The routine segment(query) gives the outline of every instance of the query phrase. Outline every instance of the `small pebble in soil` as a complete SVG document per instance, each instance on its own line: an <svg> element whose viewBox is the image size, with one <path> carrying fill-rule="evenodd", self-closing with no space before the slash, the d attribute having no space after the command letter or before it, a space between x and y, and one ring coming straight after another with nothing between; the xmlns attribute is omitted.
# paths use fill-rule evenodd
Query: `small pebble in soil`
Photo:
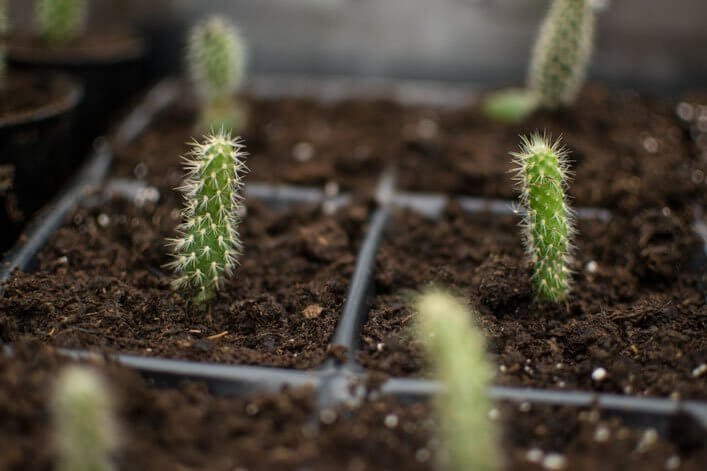
<svg viewBox="0 0 707 471"><path fill-rule="evenodd" d="M422 448L418 450L417 450L415 454L415 459L419 462L423 463L429 461L431 455L430 451L426 448Z"/></svg>
<svg viewBox="0 0 707 471"><path fill-rule="evenodd" d="M301 163L306 162L310 160L314 157L315 151L313 145L307 142L299 142L293 147L292 152L293 159Z"/></svg>
<svg viewBox="0 0 707 471"><path fill-rule="evenodd" d="M588 262L587 262L585 266L585 268L586 272L590 273L594 273L598 270L598 265L596 261L592 260Z"/></svg>
<svg viewBox="0 0 707 471"><path fill-rule="evenodd" d="M692 174L692 182L696 184L700 184L704 182L705 178L705 174L702 170L698 169L696 169Z"/></svg>
<svg viewBox="0 0 707 471"><path fill-rule="evenodd" d="M109 216L104 213L102 213L98 215L97 220L98 225L102 227L106 227L110 224L110 220Z"/></svg>
<svg viewBox="0 0 707 471"><path fill-rule="evenodd" d="M639 442L636 447L636 452L643 453L647 451L657 442L658 438L658 434L656 430L652 428L649 428L644 431Z"/></svg>
<svg viewBox="0 0 707 471"><path fill-rule="evenodd" d="M542 461L542 465L544 469L553 470L561 470L566 468L567 464L567 459L563 455L555 453L551 453L546 455Z"/></svg>
<svg viewBox="0 0 707 471"><path fill-rule="evenodd" d="M255 404L254 403L250 403L246 405L245 411L247 415L252 416L256 415L259 411L259 407Z"/></svg>
<svg viewBox="0 0 707 471"><path fill-rule="evenodd" d="M522 412L529 412L532 408L532 407L531 403L526 401L527 402L522 402L519 406L519 410Z"/></svg>
<svg viewBox="0 0 707 471"><path fill-rule="evenodd" d="M655 153L658 151L659 147L659 143L655 138L651 136L647 136L643 141L642 145L647 152L651 153Z"/></svg>
<svg viewBox="0 0 707 471"><path fill-rule="evenodd" d="M438 134L439 130L438 124L434 121L430 119L425 118L418 121L416 128L416 132L419 137L423 139L431 139L435 138Z"/></svg>
<svg viewBox="0 0 707 471"><path fill-rule="evenodd" d="M541 450L537 448L531 448L533 449L529 449L526 453L526 460L532 463L540 463L542 460L544 456L544 452Z"/></svg>
<svg viewBox="0 0 707 471"><path fill-rule="evenodd" d="M498 409L494 408L492 408L488 413L488 418L491 420L495 421L499 419L500 417L500 412Z"/></svg>
<svg viewBox="0 0 707 471"><path fill-rule="evenodd" d="M684 121L688 122L693 120L695 115L695 109L690 103L682 102L677 105L676 110L678 117Z"/></svg>
<svg viewBox="0 0 707 471"><path fill-rule="evenodd" d="M134 168L133 172L135 177L140 180L145 178L146 177L148 173L148 169L146 165L142 162L137 164Z"/></svg>
<svg viewBox="0 0 707 471"><path fill-rule="evenodd" d="M594 435L594 440L597 442L603 443L608 441L610 437L610 429L604 425L600 425L600 426L596 428Z"/></svg>
<svg viewBox="0 0 707 471"><path fill-rule="evenodd" d="M679 456L675 455L672 455L666 460L665 467L666 470L675 470L679 468L681 464L681 460Z"/></svg>
<svg viewBox="0 0 707 471"><path fill-rule="evenodd" d="M307 319L311 319L319 317L323 311L323 309L320 305L316 304L312 304L312 305L307 306L303 311L302 315Z"/></svg>
<svg viewBox="0 0 707 471"><path fill-rule="evenodd" d="M324 189L325 196L329 197L333 197L339 194L340 188L338 183L334 181L330 181L325 184Z"/></svg>
<svg viewBox="0 0 707 471"><path fill-rule="evenodd" d="M336 421L337 417L336 411L332 410L334 409L327 408L321 411L319 415L320 420L323 424L328 425L332 424Z"/></svg>
<svg viewBox="0 0 707 471"><path fill-rule="evenodd" d="M380 342L376 344L376 349L378 352L382 352L384 350L385 344L381 342Z"/></svg>
<svg viewBox="0 0 707 471"><path fill-rule="evenodd" d="M499 371L502 373L506 373L507 369L508 368L504 365L499 365Z"/></svg>
<svg viewBox="0 0 707 471"><path fill-rule="evenodd" d="M393 414L389 414L384 418L384 423L386 427L391 429L396 427L397 426L399 421L397 415Z"/></svg>
<svg viewBox="0 0 707 471"><path fill-rule="evenodd" d="M607 372L604 368L600 367L598 368L597 368L593 371L591 376L594 381L599 382L603 381L608 376Z"/></svg>
<svg viewBox="0 0 707 471"><path fill-rule="evenodd" d="M672 211L671 210L669 207L664 207L663 206L662 211L663 216L668 217L670 216Z"/></svg>
<svg viewBox="0 0 707 471"><path fill-rule="evenodd" d="M149 187L138 190L133 199L135 206L141 207L149 203L156 203L159 199L160 194L158 190L154 187Z"/></svg>
<svg viewBox="0 0 707 471"><path fill-rule="evenodd" d="M704 364L704 363L693 369L692 374L693 377L698 378L705 374L707 371L707 364Z"/></svg>

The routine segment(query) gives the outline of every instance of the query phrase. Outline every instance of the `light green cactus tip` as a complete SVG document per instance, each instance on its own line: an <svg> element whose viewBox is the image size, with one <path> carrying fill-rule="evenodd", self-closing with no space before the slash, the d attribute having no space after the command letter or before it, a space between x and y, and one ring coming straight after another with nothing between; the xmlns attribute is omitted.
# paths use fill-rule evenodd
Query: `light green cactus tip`
<svg viewBox="0 0 707 471"><path fill-rule="evenodd" d="M48 43L54 45L60 45L66 43L79 36L84 32L86 26L88 5L87 0L37 0L35 7L35 22L40 36Z"/></svg>
<svg viewBox="0 0 707 471"><path fill-rule="evenodd" d="M180 190L185 196L185 206L182 212L183 221L178 229L179 237L170 240L175 259L168 265L181 275L174 281L173 287L191 292L195 305L204 308L215 295L225 276L230 276L236 264L241 247L238 231L240 213L242 209L243 176L247 171L244 160L246 155L240 139L232 139L227 132L222 132L204 138L203 143L195 142L191 151L185 159L188 174Z"/></svg>
<svg viewBox="0 0 707 471"><path fill-rule="evenodd" d="M482 111L488 117L496 121L503 123L516 123L522 121L528 116L537 108L538 100L537 95L530 91L525 89L517 89L513 88L490 94L484 99Z"/></svg>
<svg viewBox="0 0 707 471"><path fill-rule="evenodd" d="M515 159L517 166L517 179L522 204L525 210L523 225L526 249L534 264L532 279L536 290L536 298L541 301L559 302L567 296L570 285L570 264L571 242L574 233L572 212L567 204L565 194L567 183L568 166L566 161L567 151L561 146L560 141L551 142L551 138L535 134L528 137L523 137L520 152L511 154Z"/></svg>
<svg viewBox="0 0 707 471"><path fill-rule="evenodd" d="M488 417L493 406L485 393L493 375L493 369L487 358L484 338L473 324L472 315L462 303L450 295L438 290L431 290L418 297L415 302L415 309L417 313L416 332L425 349L438 378L447 387L436 399L436 409L440 419L440 435L441 451L439 458L441 467L449 471L476 470L496 470L502 467L497 425Z"/></svg>
<svg viewBox="0 0 707 471"><path fill-rule="evenodd" d="M113 406L109 392L101 377L87 367L71 366L62 372L54 389L52 409L54 419L58 456L57 469L61 471L110 471L115 469L111 460L111 454L116 451L118 444L118 432L114 417Z"/></svg>
<svg viewBox="0 0 707 471"><path fill-rule="evenodd" d="M542 25L535 45L529 70L528 86L539 96L539 106L550 109L571 104L580 90L592 52L594 40L594 12L589 0L554 0Z"/></svg>
<svg viewBox="0 0 707 471"><path fill-rule="evenodd" d="M202 131L207 132L223 129L238 133L245 127L246 113L235 100L233 95L241 87L244 80L247 57L247 50L243 40L237 29L225 18L215 16L198 23L192 30L188 41L187 58L189 74L202 100L202 106L199 126Z"/></svg>

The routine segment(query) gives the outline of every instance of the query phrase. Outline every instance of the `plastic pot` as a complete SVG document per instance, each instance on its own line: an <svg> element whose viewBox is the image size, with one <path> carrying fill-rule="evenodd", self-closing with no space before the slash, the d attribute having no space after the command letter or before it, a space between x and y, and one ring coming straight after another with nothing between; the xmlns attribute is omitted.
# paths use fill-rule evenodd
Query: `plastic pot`
<svg viewBox="0 0 707 471"><path fill-rule="evenodd" d="M5 170L5 178L10 187L6 189L0 215L0 225L3 229L0 235L0 251L4 251L16 238L19 231L28 218L44 204L64 183L75 169L71 163L70 132L75 110L83 95L83 90L80 84L67 76L55 74L40 74L39 77L11 72L7 80L41 80L44 87L54 90L57 98L41 105L20 110L4 116L0 116L0 164Z"/></svg>

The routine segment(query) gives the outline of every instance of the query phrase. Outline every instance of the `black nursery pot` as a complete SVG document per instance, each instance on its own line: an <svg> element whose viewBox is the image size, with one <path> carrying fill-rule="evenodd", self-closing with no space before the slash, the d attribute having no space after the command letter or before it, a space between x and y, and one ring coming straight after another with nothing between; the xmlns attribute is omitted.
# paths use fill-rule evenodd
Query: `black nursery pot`
<svg viewBox="0 0 707 471"><path fill-rule="evenodd" d="M123 105L127 99L143 85L145 45L141 38L134 33L120 31L103 33L88 33L79 39L64 46L50 47L36 37L27 35L17 35L8 39L8 59L11 65L21 69L38 70L58 70L72 75L84 82L85 96L78 112L74 134L77 147L76 157L82 157L93 138L103 133L110 120Z"/></svg>
<svg viewBox="0 0 707 471"><path fill-rule="evenodd" d="M75 111L83 95L83 88L78 82L64 75L43 73L35 74L11 72L7 78L7 89L1 93L13 94L13 83L34 84L42 91L48 91L52 97L48 102L17 108L0 116L0 165L4 170L4 177L9 186L0 197L0 228L0 251L4 251L16 238L24 222L48 200L61 186L74 170L71 164L70 133Z"/></svg>

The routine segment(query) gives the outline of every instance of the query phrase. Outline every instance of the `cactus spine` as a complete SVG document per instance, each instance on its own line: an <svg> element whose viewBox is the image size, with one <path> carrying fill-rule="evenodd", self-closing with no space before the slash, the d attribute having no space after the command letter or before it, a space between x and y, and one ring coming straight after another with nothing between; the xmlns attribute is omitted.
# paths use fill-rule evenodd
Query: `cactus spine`
<svg viewBox="0 0 707 471"><path fill-rule="evenodd" d="M190 291L197 306L204 307L214 296L221 284L224 276L230 276L241 249L238 231L239 220L238 213L242 205L243 175L247 170L244 162L245 154L240 140L231 138L229 134L223 132L203 138L203 143L194 142L192 151L185 157L187 176L180 190L185 196L185 206L182 213L183 221L178 229L179 237L170 241L175 259L168 265L182 275L173 282L173 287Z"/></svg>
<svg viewBox="0 0 707 471"><path fill-rule="evenodd" d="M189 74L202 100L200 127L202 131L207 132L224 129L237 133L241 131L245 124L245 112L234 100L233 95L242 85L244 79L247 51L241 36L235 27L222 17L214 16L199 23L192 30L188 41L187 58Z"/></svg>
<svg viewBox="0 0 707 471"><path fill-rule="evenodd" d="M424 346L438 377L446 386L445 392L437 396L435 404L441 421L440 438L443 451L440 455L440 464L443 469L455 471L470 470L495 470L501 467L501 455L499 451L497 426L487 417L492 406L486 395L486 389L492 377L493 369L486 357L486 350L483 335L472 325L472 315L459 300L440 291L432 290L418 297L415 304L417 314L417 335Z"/></svg>
<svg viewBox="0 0 707 471"><path fill-rule="evenodd" d="M53 413L58 449L58 470L63 471L109 471L115 469L109 457L118 446L117 429L114 420L111 399L107 389L101 378L94 372L85 367L71 366L62 372L55 387L53 401Z"/></svg>
<svg viewBox="0 0 707 471"><path fill-rule="evenodd" d="M35 8L35 21L41 37L47 42L53 45L59 45L70 41L84 32L87 19L87 11L88 7L87 0L37 0Z"/></svg>
<svg viewBox="0 0 707 471"><path fill-rule="evenodd" d="M563 300L568 295L570 280L570 271L569 266L571 246L571 239L574 233L572 213L566 202L565 193L568 172L566 158L567 152L561 145L559 140L550 144L551 138L535 134L528 137L523 137L520 152L511 154L515 159L517 166L516 178L525 212L523 224L526 248L534 264L532 279L534 283L538 300L556 302Z"/></svg>
<svg viewBox="0 0 707 471"><path fill-rule="evenodd" d="M583 82L593 47L594 25L594 11L588 0L553 0L551 7L541 27L533 52L528 81L529 88L537 94L540 107L553 109L573 102Z"/></svg>

